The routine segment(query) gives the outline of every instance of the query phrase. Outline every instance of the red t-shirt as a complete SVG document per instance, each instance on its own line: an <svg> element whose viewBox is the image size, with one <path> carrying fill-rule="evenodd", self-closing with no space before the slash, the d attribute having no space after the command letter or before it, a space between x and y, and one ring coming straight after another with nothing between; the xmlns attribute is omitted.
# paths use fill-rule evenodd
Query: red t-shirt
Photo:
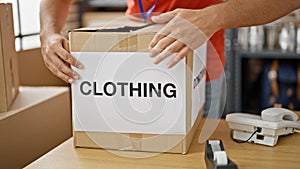
<svg viewBox="0 0 300 169"><path fill-rule="evenodd" d="M224 30L220 30L213 35L207 45L207 80L213 80L219 78L223 72L225 63L224 50ZM177 8L194 9L201 9L214 4L220 3L224 0L159 0L157 3L153 13L159 13L171 11ZM127 0L128 10L127 8L126 14L129 15L140 13L140 11L137 0ZM144 10L146 11L154 5L156 0L142 0Z"/></svg>

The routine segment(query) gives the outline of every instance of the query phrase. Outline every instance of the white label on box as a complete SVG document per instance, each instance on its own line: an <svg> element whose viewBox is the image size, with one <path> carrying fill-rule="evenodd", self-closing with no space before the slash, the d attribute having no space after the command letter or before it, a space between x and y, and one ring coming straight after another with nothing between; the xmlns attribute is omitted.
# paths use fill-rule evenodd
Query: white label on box
<svg viewBox="0 0 300 169"><path fill-rule="evenodd" d="M158 134L186 134L186 80L185 59L171 69L166 68L167 61L174 56L170 56L168 59L157 65L154 64L148 53L142 52L73 52L72 55L78 59L86 67L82 70L73 68L79 74L81 78L72 84L73 122L75 131L87 131L133 133Z"/></svg>

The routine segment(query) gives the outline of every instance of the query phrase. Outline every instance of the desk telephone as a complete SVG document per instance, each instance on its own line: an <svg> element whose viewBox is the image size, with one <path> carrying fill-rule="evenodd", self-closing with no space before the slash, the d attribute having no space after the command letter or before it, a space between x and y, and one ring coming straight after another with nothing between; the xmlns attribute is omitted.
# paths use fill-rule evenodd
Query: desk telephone
<svg viewBox="0 0 300 169"><path fill-rule="evenodd" d="M300 126L300 122L296 120L298 120L298 116L293 112L287 109L283 108L269 108L261 111L261 116L243 113L234 113L226 115L226 120L229 126L233 131L233 139L248 142L252 142L265 145L272 146L276 145L279 136L291 134L295 132L299 132Z"/></svg>

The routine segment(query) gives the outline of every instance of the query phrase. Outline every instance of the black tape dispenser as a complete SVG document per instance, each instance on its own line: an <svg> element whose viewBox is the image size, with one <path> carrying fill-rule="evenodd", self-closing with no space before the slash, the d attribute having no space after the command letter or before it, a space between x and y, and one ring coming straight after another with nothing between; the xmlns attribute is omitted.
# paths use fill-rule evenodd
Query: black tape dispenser
<svg viewBox="0 0 300 169"><path fill-rule="evenodd" d="M206 141L205 156L205 160L207 169L236 169L238 168L237 165L232 162L227 156L226 152L225 152L223 144L221 140L208 140Z"/></svg>

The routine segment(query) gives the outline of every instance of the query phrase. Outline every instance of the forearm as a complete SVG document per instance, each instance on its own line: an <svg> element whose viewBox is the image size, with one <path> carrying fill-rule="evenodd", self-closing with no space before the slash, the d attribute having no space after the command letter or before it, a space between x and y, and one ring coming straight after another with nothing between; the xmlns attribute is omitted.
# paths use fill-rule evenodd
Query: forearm
<svg viewBox="0 0 300 169"><path fill-rule="evenodd" d="M217 25L218 29L234 28L239 27L257 25L268 23L280 18L281 17L300 7L300 0L229 0L229 1L207 8L210 12L217 16L213 18L215 18L215 22Z"/></svg>
<svg viewBox="0 0 300 169"><path fill-rule="evenodd" d="M41 50L46 67L55 75L63 80L68 83L72 83L79 78L79 74L72 70L69 65L71 65L81 69L83 68L83 65L79 62L72 56L70 55L69 48L69 43L67 39L60 34L61 31L65 23L69 11L69 7L73 0L42 0L40 6L40 18L41 30L40 34L41 46Z"/></svg>
<svg viewBox="0 0 300 169"><path fill-rule="evenodd" d="M40 10L40 15L41 33L41 37L49 35L49 34L60 33L65 23L66 19L68 15L69 7L72 2L72 0L43 0L41 1Z"/></svg>

